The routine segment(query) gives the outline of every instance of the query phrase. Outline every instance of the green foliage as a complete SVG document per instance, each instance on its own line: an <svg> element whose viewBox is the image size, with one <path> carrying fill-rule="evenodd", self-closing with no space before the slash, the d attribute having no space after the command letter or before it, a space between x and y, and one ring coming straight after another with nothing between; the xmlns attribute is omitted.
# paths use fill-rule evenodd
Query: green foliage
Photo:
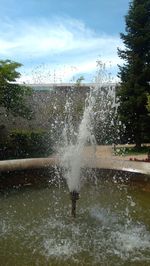
<svg viewBox="0 0 150 266"><path fill-rule="evenodd" d="M146 106L149 113L150 113L150 95L148 95L147 98L147 105Z"/></svg>
<svg viewBox="0 0 150 266"><path fill-rule="evenodd" d="M26 96L31 95L32 90L28 87L21 85L16 84L16 79L20 77L20 74L16 69L22 66L20 65L22 64L8 60L2 61L4 60L0 60L0 106L6 108L7 112L11 112L13 115L17 116L21 116L25 118L31 118L31 113L30 109L26 106L25 101Z"/></svg>
<svg viewBox="0 0 150 266"><path fill-rule="evenodd" d="M121 156L125 155L123 156L128 155L134 155L147 154L149 151L150 147L148 146L143 146L139 148L135 147L122 147L116 148L115 153L115 155L123 155Z"/></svg>
<svg viewBox="0 0 150 266"><path fill-rule="evenodd" d="M125 18L126 22L126 34L121 33L121 38L124 42L125 48L124 50L118 50L119 57L126 61L125 62L124 66L120 66L120 71L119 76L121 79L121 87L118 91L118 95L120 99L119 117L125 127L124 140L136 143L136 146L140 146L142 142L150 140L149 131L150 133L150 118L148 115L148 111L146 107L147 99L147 95L150 91L150 83L149 85L150 77L150 0L134 0L130 3L129 12Z"/></svg>
<svg viewBox="0 0 150 266"><path fill-rule="evenodd" d="M43 130L30 131L24 130L13 130L9 135L5 143L1 144L1 150L0 159L10 159L25 158L36 157L47 156L52 153L52 146L51 139L48 132Z"/></svg>
<svg viewBox="0 0 150 266"><path fill-rule="evenodd" d="M84 77L82 76L80 76L76 81L76 86L79 87L81 86L82 81L84 81Z"/></svg>

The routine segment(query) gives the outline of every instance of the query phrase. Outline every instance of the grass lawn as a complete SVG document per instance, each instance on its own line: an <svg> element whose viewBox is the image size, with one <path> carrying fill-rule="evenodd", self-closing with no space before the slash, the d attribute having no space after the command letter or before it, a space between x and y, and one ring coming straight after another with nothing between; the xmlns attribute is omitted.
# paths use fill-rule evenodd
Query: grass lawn
<svg viewBox="0 0 150 266"><path fill-rule="evenodd" d="M150 152L150 147L148 146L143 146L139 149L138 149L135 147L116 147L115 151L114 152L115 155L125 155L123 156L128 155L136 155L147 154L148 152L149 150Z"/></svg>

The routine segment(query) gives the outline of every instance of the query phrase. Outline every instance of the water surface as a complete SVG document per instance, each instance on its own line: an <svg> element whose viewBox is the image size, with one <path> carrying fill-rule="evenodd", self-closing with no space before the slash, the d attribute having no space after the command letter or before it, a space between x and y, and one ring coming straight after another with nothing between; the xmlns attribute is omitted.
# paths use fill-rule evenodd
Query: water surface
<svg viewBox="0 0 150 266"><path fill-rule="evenodd" d="M86 182L81 190L80 200L77 203L77 218L73 219L70 214L71 208L68 190L64 183L56 184L50 184L49 186L27 187L2 191L0 197L0 265L16 266L33 265L91 265L110 265L114 266L129 265L141 266L150 265L150 192L141 190L143 188L136 186L128 186L124 183L120 184L111 181L98 179L94 182Z"/></svg>

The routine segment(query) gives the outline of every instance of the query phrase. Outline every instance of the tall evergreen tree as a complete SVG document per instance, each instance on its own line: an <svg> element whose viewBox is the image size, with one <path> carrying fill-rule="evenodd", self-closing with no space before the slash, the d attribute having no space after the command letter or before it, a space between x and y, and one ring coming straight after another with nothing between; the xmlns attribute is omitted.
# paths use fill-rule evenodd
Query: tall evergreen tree
<svg viewBox="0 0 150 266"><path fill-rule="evenodd" d="M118 111L120 119L125 126L124 139L129 140L135 143L137 147L140 147L142 142L146 141L150 141L150 116L148 115L148 111L146 107L147 103L147 93L150 93L150 0L132 0L130 4L128 13L125 18L126 26L126 33L121 33L121 38L123 41L125 48L122 50L118 49L118 54L121 59L125 60L124 66L119 66L120 70L118 75L121 79L121 85L119 90L118 95L120 99L120 106Z"/></svg>

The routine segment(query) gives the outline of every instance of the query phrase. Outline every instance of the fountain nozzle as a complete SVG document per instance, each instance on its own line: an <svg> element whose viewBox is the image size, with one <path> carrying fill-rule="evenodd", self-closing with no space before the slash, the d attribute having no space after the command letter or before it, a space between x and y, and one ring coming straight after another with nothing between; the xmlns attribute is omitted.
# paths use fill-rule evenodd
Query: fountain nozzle
<svg viewBox="0 0 150 266"><path fill-rule="evenodd" d="M76 202L79 198L79 192L78 192L74 190L75 191L70 192L70 195L72 203L72 209L71 213L74 218L76 217Z"/></svg>

